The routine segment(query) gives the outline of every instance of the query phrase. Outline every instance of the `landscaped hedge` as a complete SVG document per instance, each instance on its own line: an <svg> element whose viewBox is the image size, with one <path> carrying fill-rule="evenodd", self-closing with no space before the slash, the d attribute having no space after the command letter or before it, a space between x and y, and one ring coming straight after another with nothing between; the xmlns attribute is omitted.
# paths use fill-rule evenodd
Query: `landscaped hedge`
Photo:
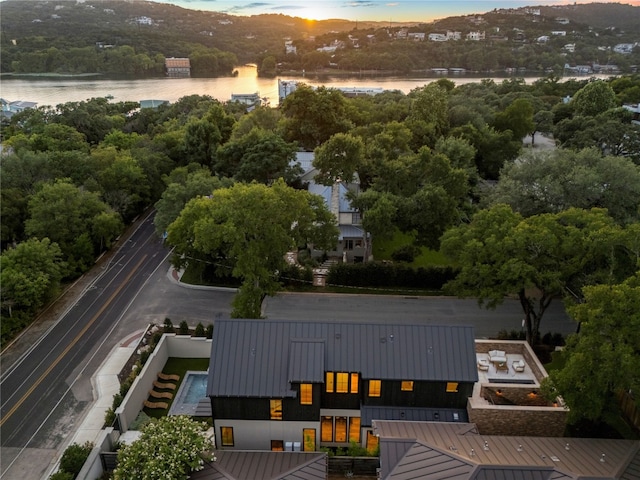
<svg viewBox="0 0 640 480"><path fill-rule="evenodd" d="M435 266L414 268L406 264L401 264L377 262L370 262L366 263L347 264L343 263L335 265L330 268L327 280L327 284L342 286L375 287L422 289L426 290L441 290L443 285L454 278L458 272L456 268L448 266Z"/></svg>

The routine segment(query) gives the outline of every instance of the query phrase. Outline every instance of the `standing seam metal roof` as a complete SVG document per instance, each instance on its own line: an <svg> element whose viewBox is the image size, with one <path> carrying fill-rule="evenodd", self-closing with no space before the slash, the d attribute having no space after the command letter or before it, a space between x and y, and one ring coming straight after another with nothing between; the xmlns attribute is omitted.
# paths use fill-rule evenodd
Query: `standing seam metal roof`
<svg viewBox="0 0 640 480"><path fill-rule="evenodd" d="M322 383L325 371L359 372L364 379L468 382L478 381L473 330L472 326L455 326L383 324L273 321L275 320L218 320L216 324L213 337L207 392L208 396L281 397L292 396L289 381Z"/></svg>

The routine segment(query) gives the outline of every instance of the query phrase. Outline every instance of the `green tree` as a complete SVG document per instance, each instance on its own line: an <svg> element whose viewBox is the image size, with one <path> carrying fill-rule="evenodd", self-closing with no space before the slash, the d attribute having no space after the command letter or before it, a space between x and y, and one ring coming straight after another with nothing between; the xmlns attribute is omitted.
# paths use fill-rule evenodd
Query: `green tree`
<svg viewBox="0 0 640 480"><path fill-rule="evenodd" d="M99 214L110 211L108 206L100 200L97 194L83 190L73 185L66 180L60 179L53 183L44 184L41 188L29 201L28 207L30 216L25 225L26 234L41 239L48 238L59 245L69 266L69 274L80 273L93 263L93 255L98 249L98 244L91 242L93 221Z"/></svg>
<svg viewBox="0 0 640 480"><path fill-rule="evenodd" d="M295 141L302 147L308 150L313 150L326 141L334 134L347 132L353 126L347 115L347 101L340 91L323 87L315 89L305 85L300 85L295 91L287 96L280 106L283 116L281 128L287 141Z"/></svg>
<svg viewBox="0 0 640 480"><path fill-rule="evenodd" d="M559 149L549 151L528 151L515 162L504 167L497 185L487 196L491 204L507 203L516 211L527 217L542 213L556 213L572 207L588 209L595 207L606 208L609 215L619 223L624 224L640 220L640 168L628 159L621 157L608 156L604 157L595 149L576 151Z"/></svg>
<svg viewBox="0 0 640 480"><path fill-rule="evenodd" d="M570 103L577 115L588 116L595 116L617 106L616 94L608 82L601 80L596 80L589 83L575 93Z"/></svg>
<svg viewBox="0 0 640 480"><path fill-rule="evenodd" d="M205 436L206 424L195 421L186 416L177 415L164 417L152 421L143 427L140 438L128 445L123 445L118 453L118 465L113 474L114 480L179 480L186 479L192 471L200 470L204 462L203 456L211 450L212 446L210 439Z"/></svg>
<svg viewBox="0 0 640 480"><path fill-rule="evenodd" d="M499 131L511 130L516 138L522 140L525 136L533 131L535 127L533 119L534 112L533 107L527 99L520 98L513 101L504 111L497 114L494 121L494 125Z"/></svg>
<svg viewBox="0 0 640 480"><path fill-rule="evenodd" d="M275 57L271 55L265 57L260 65L259 74L261 76L268 77L272 77L276 75L276 67L277 61Z"/></svg>
<svg viewBox="0 0 640 480"><path fill-rule="evenodd" d="M178 216L188 201L199 196L210 196L219 188L228 187L232 184L232 180L226 180L214 177L209 169L193 164L187 167L180 167L174 170L170 176L165 179L167 186L160 199L155 205L157 212L154 218L156 233L161 236L167 231L169 226Z"/></svg>
<svg viewBox="0 0 640 480"><path fill-rule="evenodd" d="M65 265L62 259L62 253L57 244L53 243L47 238L40 240L32 238L4 251L0 257L1 270L0 274L2 289L2 302L29 311L34 311L41 307L57 293L65 270Z"/></svg>
<svg viewBox="0 0 640 480"><path fill-rule="evenodd" d="M283 270L285 253L308 243L314 243L316 248L325 249L333 247L337 238L337 230L333 218L320 197L288 187L281 179L269 187L259 184L237 184L229 188L217 190L210 198L200 197L189 202L176 221L169 225L167 242L174 246L176 255L191 258L203 254L221 256L233 261L232 275L243 282L233 302L234 309L232 315L237 318L259 318L261 313L261 303L264 296L273 294L278 288L276 271Z"/></svg>
<svg viewBox="0 0 640 480"><path fill-rule="evenodd" d="M461 270L457 277L446 286L449 290L461 296L476 296L481 305L493 308L502 302L509 295L517 295L523 310L527 342L534 343L539 333L542 317L553 299L560 296L567 298L579 297L582 287L587 284L610 280L609 274L615 267L611 258L615 247L622 242L622 234L604 210L595 209L589 210L571 209L555 214L541 214L524 219L507 205L499 204L489 209L478 212L470 223L448 230L442 237L442 251L459 265Z"/></svg>
<svg viewBox="0 0 640 480"><path fill-rule="evenodd" d="M358 137L343 133L339 133L334 135L323 144L315 149L313 165L319 171L314 180L323 185L332 185L339 180L347 183L351 183L355 180L355 176L364 160L364 151L365 149L363 141Z"/></svg>
<svg viewBox="0 0 640 480"><path fill-rule="evenodd" d="M217 161L214 167L215 172L221 176L233 177L235 180L247 182L255 181L266 184L271 184L276 178L284 178L287 183L291 183L302 173L301 169L291 166L296 157L297 148L295 143L288 143L275 133L255 128L242 137L229 141L217 151Z"/></svg>
<svg viewBox="0 0 640 480"><path fill-rule="evenodd" d="M552 371L543 384L543 389L549 397L562 396L569 408L569 419L571 423L583 419L598 422L616 420L620 410L617 394L626 391L637 392L640 388L640 286L637 275L634 280L614 285L598 285L584 288L584 302L569 308L569 313L580 325L580 332L570 337L562 354L566 359L565 365L559 370ZM640 401L636 400L639 407Z"/></svg>
<svg viewBox="0 0 640 480"><path fill-rule="evenodd" d="M448 94L446 88L437 83L431 83L422 87L414 89L409 93L409 97L413 99L408 119L421 121L434 125L436 134L440 135L446 132L448 128Z"/></svg>

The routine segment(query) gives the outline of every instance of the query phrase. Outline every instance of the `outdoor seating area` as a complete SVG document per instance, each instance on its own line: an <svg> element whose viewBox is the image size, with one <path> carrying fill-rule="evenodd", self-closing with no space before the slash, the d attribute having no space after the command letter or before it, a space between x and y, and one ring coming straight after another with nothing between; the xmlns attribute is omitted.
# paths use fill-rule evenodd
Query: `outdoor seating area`
<svg viewBox="0 0 640 480"><path fill-rule="evenodd" d="M162 372L157 372L157 379L153 381L153 389L148 391L148 397L144 402L144 407L151 409L155 409L168 410L171 404L167 402L173 400L175 390L180 379L180 375L172 374L166 374Z"/></svg>

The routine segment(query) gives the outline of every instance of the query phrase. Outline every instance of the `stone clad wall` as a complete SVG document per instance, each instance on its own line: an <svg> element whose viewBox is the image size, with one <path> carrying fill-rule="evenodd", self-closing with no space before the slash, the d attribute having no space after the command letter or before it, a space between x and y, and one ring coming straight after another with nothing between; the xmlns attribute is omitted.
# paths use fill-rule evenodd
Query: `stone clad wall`
<svg viewBox="0 0 640 480"><path fill-rule="evenodd" d="M470 423L475 423L480 434L485 435L528 436L563 437L565 429L567 411L560 407L546 407L494 406L476 405L470 400L467 409Z"/></svg>

